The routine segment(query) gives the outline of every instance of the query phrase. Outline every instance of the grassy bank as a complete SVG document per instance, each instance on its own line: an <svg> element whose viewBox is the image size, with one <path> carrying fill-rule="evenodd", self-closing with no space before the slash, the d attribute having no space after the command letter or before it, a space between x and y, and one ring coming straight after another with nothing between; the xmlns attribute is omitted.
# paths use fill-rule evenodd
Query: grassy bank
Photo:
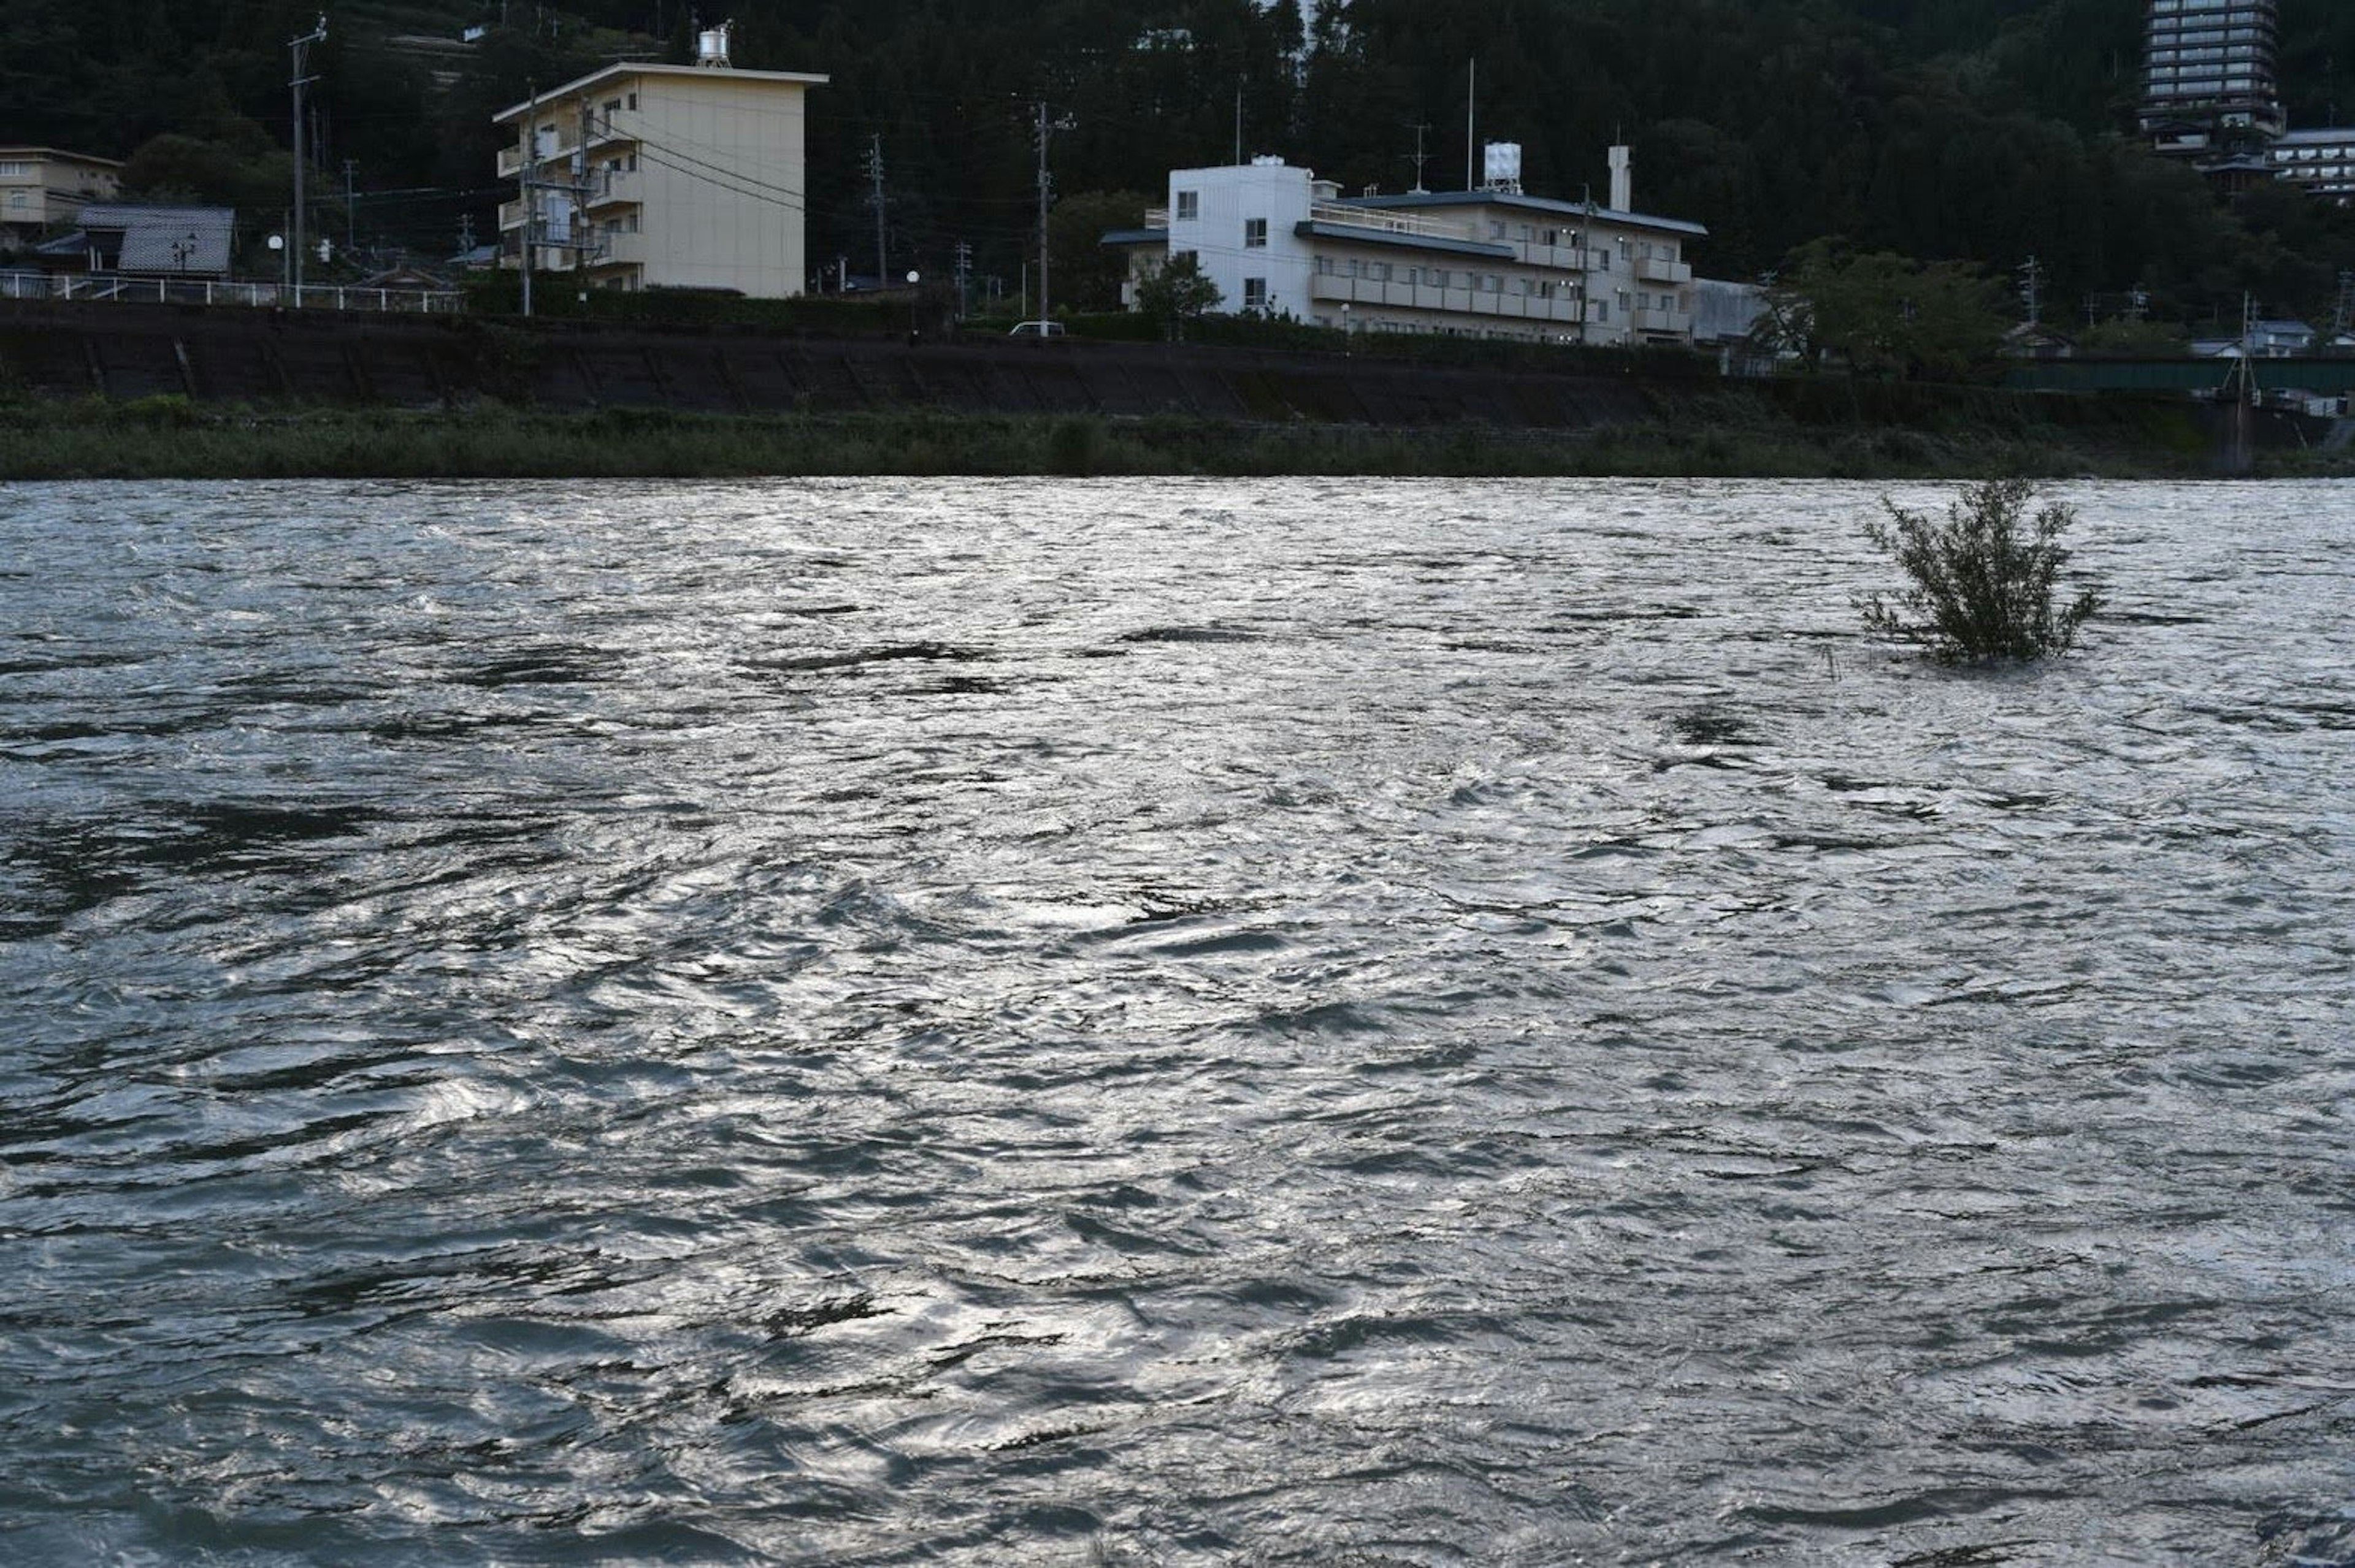
<svg viewBox="0 0 2355 1568"><path fill-rule="evenodd" d="M1349 426L1241 424L1196 419L955 415L919 411L857 415L724 416L633 410L549 414L492 404L439 412L221 408L176 399L0 402L0 479L328 477L696 477L872 475L1564 475L1935 478L1989 475L2181 476L2205 473L2205 451L2183 424L2139 415L2068 424L1948 417L1861 421L1754 395L1723 392L1656 400L1653 419L1571 433L1460 427L1405 432ZM2271 472L2355 472L2346 459L2286 453Z"/></svg>

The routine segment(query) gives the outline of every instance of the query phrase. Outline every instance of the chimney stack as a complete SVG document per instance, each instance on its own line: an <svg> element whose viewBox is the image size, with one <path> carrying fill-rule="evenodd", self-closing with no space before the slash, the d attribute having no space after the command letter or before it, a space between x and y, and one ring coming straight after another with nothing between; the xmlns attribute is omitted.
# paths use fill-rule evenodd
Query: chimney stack
<svg viewBox="0 0 2355 1568"><path fill-rule="evenodd" d="M1619 211L1632 211L1632 146L1620 144L1609 147L1607 155L1610 173L1610 208Z"/></svg>

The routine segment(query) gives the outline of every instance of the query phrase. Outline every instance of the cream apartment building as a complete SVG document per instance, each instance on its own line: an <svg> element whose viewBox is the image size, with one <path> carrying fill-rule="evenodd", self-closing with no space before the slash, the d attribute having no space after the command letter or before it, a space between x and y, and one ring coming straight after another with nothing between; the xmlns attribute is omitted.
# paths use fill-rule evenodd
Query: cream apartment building
<svg viewBox="0 0 2355 1568"><path fill-rule="evenodd" d="M111 160L37 146L0 146L0 224L27 234L73 222L85 204L112 202L119 197L121 163Z"/></svg>
<svg viewBox="0 0 2355 1568"><path fill-rule="evenodd" d="M1612 148L1613 201L1606 206L1527 196L1509 179L1476 190L1343 197L1336 185L1274 157L1245 165L1171 171L1167 209L1147 215L1147 228L1106 237L1131 252L1131 283L1167 259L1188 253L1221 293L1221 309L1269 312L1351 332L1404 332L1611 346L1693 340L1693 273L1685 249L1708 232L1700 224L1628 210L1629 165L1625 149Z"/></svg>
<svg viewBox="0 0 2355 1568"><path fill-rule="evenodd" d="M493 117L510 140L498 157L498 175L518 187L499 211L506 266L517 264L528 221L534 270L577 275L584 285L622 291L666 287L732 290L752 297L782 297L804 293L805 277L805 100L808 90L829 80L823 75L741 69L713 65L622 64L564 84Z"/></svg>

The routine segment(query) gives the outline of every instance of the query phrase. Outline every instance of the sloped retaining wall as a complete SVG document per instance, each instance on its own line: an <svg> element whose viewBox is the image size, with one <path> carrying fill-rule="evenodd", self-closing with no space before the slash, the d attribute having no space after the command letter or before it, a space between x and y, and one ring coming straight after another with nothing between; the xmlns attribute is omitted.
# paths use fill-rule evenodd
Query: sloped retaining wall
<svg viewBox="0 0 2355 1568"><path fill-rule="evenodd" d="M933 407L949 411L1145 416L1164 413L1262 422L1351 423L1407 429L1454 424L1564 431L1644 418L1646 401L1635 382L1588 376L1432 368L1357 357L1141 344L991 340L935 343L519 322L15 301L0 308L0 387L43 395L132 398L175 393L201 400L431 407L489 398L547 409L637 407L724 412L837 412Z"/></svg>

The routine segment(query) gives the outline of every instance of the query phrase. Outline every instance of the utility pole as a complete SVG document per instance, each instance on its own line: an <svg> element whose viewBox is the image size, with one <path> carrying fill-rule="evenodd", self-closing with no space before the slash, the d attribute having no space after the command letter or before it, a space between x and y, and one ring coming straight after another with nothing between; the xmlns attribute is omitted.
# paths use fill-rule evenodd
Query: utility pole
<svg viewBox="0 0 2355 1568"><path fill-rule="evenodd" d="M1049 141L1052 131L1071 129L1073 123L1067 117L1050 122L1049 106L1043 100L1036 103L1037 190L1038 188L1039 283L1038 321L1051 320L1050 312L1048 222L1051 187L1048 160Z"/></svg>
<svg viewBox="0 0 2355 1568"><path fill-rule="evenodd" d="M871 183L870 199L874 209L876 228L878 288L883 287L889 277L886 247L886 219L883 156L878 132L872 135L866 159L867 172Z"/></svg>
<svg viewBox="0 0 2355 1568"><path fill-rule="evenodd" d="M292 58L293 133L293 150L291 265L295 304L299 308L304 275L304 174L306 159L304 131L304 88L316 78L307 75L309 47L324 41L327 35L326 20L323 11L313 32L289 41Z"/></svg>
<svg viewBox="0 0 2355 1568"><path fill-rule="evenodd" d="M2043 271L2037 258L2031 255L2019 270L2021 279L2021 288L2027 310L2027 325L2032 329L2038 326L2041 321L2041 288Z"/></svg>
<svg viewBox="0 0 2355 1568"><path fill-rule="evenodd" d="M343 160L346 193L346 252L356 251L356 227L354 196L357 160L347 157Z"/></svg>
<svg viewBox="0 0 2355 1568"><path fill-rule="evenodd" d="M954 245L954 272L958 301L958 313L961 319L969 313L968 282L972 265L972 248L970 242L961 240Z"/></svg>
<svg viewBox="0 0 2355 1568"><path fill-rule="evenodd" d="M533 315L533 273L535 232L537 221L535 193L537 182L535 177L538 144L537 82L528 85L527 115L524 129L524 155L520 167L521 199L524 208L520 253L521 314L527 318Z"/></svg>

